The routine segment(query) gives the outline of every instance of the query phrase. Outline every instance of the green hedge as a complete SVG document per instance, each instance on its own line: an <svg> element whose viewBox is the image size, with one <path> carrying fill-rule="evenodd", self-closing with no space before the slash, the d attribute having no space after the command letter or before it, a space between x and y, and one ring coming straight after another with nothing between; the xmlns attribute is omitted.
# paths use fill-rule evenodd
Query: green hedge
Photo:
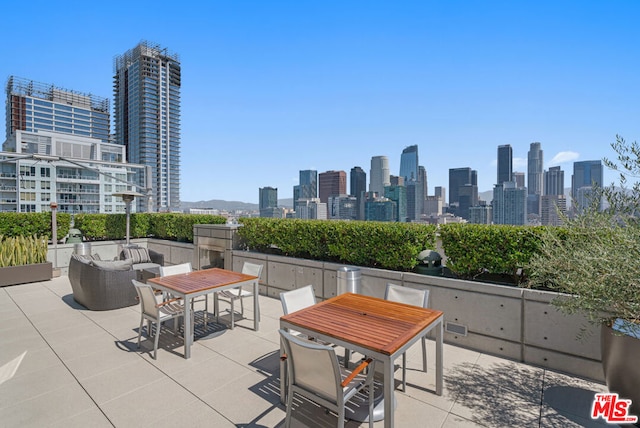
<svg viewBox="0 0 640 428"><path fill-rule="evenodd" d="M221 216L173 213L131 213L130 218L130 238L137 238L151 237L186 242L193 242L193 224L222 224L226 223L226 218ZM85 239L90 240L123 239L126 234L126 214L77 214L75 218L75 227L81 231Z"/></svg>
<svg viewBox="0 0 640 428"><path fill-rule="evenodd" d="M527 273L525 269L531 257L539 251L541 243L541 236L547 227L535 226L484 225L470 224L449 224L440 227L439 232L444 252L447 258L446 266L461 278L471 279L480 274L485 270L492 274L503 274L512 276L516 283L521 283L526 277ZM518 269L523 269L523 275L517 275Z"/></svg>
<svg viewBox="0 0 640 428"><path fill-rule="evenodd" d="M435 226L403 223L283 219L253 218L244 218L239 221L244 225L237 230L246 249L262 252L271 252L276 251L287 256L386 269L405 271L411 271L417 264L417 256L422 250L435 248Z"/></svg>
<svg viewBox="0 0 640 428"><path fill-rule="evenodd" d="M33 213L12 213L4 212L0 214L0 235L7 237L30 236L45 236L50 240L52 236L51 212ZM56 216L57 230L57 237L61 238L67 235L70 227L70 214L58 212Z"/></svg>

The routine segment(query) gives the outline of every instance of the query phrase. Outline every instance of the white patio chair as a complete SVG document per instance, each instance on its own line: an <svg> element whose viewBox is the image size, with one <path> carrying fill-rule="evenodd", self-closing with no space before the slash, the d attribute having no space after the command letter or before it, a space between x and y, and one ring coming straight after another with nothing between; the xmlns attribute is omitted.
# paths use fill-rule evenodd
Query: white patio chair
<svg viewBox="0 0 640 428"><path fill-rule="evenodd" d="M417 289L405 287L390 283L388 283L385 292L385 299L391 301L427 308L428 306L429 290ZM406 392L406 351L402 356L402 379L403 391ZM427 362L426 339L423 335L421 339L422 344L423 362L423 371L427 372Z"/></svg>
<svg viewBox="0 0 640 428"><path fill-rule="evenodd" d="M159 266L160 277L182 274L189 273L193 271L192 266L190 262L167 266ZM208 313L208 297L209 296L205 295L200 298L191 299L191 312L194 320L195 318L195 303L203 301L205 302L204 322L205 328L207 327Z"/></svg>
<svg viewBox="0 0 640 428"><path fill-rule="evenodd" d="M241 316L244 317L244 311L243 298L254 297L253 289L249 290L245 289L242 287L237 287L232 289L219 291L215 293L214 298L223 300L230 304L231 324L231 329L234 329L234 314L235 316L234 303L236 300L240 300L241 308ZM260 278L263 267L262 265L246 262L244 262L242 270L243 274L251 275ZM254 314L257 320L260 321L259 305L258 307L258 313ZM216 302L214 307L218 308L218 303Z"/></svg>
<svg viewBox="0 0 640 428"><path fill-rule="evenodd" d="M373 380L375 360L368 359L362 362L357 368L350 372L340 366L334 348L299 338L281 329L279 329L285 353L282 357L287 365L287 402L285 427L290 427L293 408L293 394L298 394L338 414L338 427L343 428L345 423L345 404L364 388L368 388L369 428L373 427L373 416L374 402L373 395L374 387ZM367 376L361 373L367 368L369 368Z"/></svg>
<svg viewBox="0 0 640 428"><path fill-rule="evenodd" d="M152 337L152 323L156 323L156 328L153 358L156 359L160 333L163 322L174 318L174 334L177 334L177 318L184 316L184 306L180 303L181 299L172 299L157 303L154 291L150 285L142 283L132 279L141 304L141 319L139 329L138 344L139 349L144 321L147 319L148 337Z"/></svg>
<svg viewBox="0 0 640 428"><path fill-rule="evenodd" d="M296 289L280 293L280 298L284 314L285 315L316 304L316 299L312 285L308 285Z"/></svg>

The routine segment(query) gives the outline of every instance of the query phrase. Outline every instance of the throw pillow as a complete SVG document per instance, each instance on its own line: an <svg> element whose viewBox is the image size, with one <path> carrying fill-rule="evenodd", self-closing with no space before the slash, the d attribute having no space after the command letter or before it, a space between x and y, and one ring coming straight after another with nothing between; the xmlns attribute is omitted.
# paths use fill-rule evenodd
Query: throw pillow
<svg viewBox="0 0 640 428"><path fill-rule="evenodd" d="M91 260L85 256L81 255L73 254L72 253L71 258L82 263L86 264L90 264Z"/></svg>
<svg viewBox="0 0 640 428"><path fill-rule="evenodd" d="M152 263L148 250L146 248L138 247L126 247L122 249L124 259L133 259L133 264L146 263Z"/></svg>
<svg viewBox="0 0 640 428"><path fill-rule="evenodd" d="M104 261L96 260L90 261L92 265L105 270L116 271L127 271L132 269L133 263L131 259L127 259L123 260L109 261Z"/></svg>

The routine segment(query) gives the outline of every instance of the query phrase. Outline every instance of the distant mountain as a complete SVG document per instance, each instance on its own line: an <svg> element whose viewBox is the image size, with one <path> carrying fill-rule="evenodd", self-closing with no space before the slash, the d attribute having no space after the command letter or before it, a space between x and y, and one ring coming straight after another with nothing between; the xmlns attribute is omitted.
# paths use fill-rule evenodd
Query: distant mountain
<svg viewBox="0 0 640 428"><path fill-rule="evenodd" d="M259 204L236 201L214 200L210 200L206 201L199 201L195 202L181 201L181 210L187 210L191 208L214 209L225 211L234 211L238 210L245 211L258 211ZM288 199L284 199L278 200L278 206L291 208L293 205L292 197Z"/></svg>
<svg viewBox="0 0 640 428"><path fill-rule="evenodd" d="M487 190L489 191L479 192L478 196L480 200L484 200L488 203L492 203L491 202L493 198L493 190ZM570 207L571 203L571 188L570 187L564 189L564 195L566 196L567 204L567 208Z"/></svg>
<svg viewBox="0 0 640 428"><path fill-rule="evenodd" d="M258 204L236 201L214 200L210 200L206 201L201 201L193 202L181 201L181 209L186 210L190 208L200 208L217 209L223 211L234 211L238 210L245 211L258 211ZM479 199L491 203L493 196L493 190L488 190L478 194ZM293 208L293 198L278 199L278 207ZM567 205L570 206L570 200L571 188L565 188L565 195L567 198Z"/></svg>

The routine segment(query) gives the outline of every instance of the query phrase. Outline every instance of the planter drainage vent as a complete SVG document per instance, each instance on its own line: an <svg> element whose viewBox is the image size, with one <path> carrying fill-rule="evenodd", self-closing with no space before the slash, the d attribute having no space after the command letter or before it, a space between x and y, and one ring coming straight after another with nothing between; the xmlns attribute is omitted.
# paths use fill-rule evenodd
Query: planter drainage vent
<svg viewBox="0 0 640 428"><path fill-rule="evenodd" d="M445 322L445 330L446 332L455 334L463 336L467 336L467 326L459 324L457 324L449 322Z"/></svg>

